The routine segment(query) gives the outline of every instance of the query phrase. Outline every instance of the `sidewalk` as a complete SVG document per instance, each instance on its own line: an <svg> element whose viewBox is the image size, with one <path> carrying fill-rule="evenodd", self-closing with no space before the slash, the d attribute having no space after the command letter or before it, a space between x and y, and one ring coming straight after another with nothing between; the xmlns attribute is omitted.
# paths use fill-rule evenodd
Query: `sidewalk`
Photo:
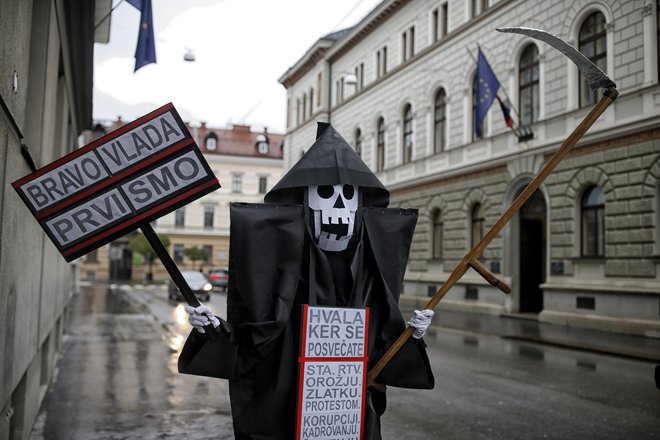
<svg viewBox="0 0 660 440"><path fill-rule="evenodd" d="M119 289L111 289L103 284L82 288L69 305L69 320L62 350L59 356L58 369L31 433L30 440L154 440L168 438L198 440L233 438L232 422L226 381L178 374L176 369L178 341L167 335L151 313Z"/></svg>
<svg viewBox="0 0 660 440"><path fill-rule="evenodd" d="M566 348L623 357L633 359L660 363L660 338L653 338L580 328L540 322L532 316L520 315L504 315L500 316L469 312L462 312L440 308L436 312L432 326L437 331L451 330L481 334ZM402 309L407 310L409 302L402 298L401 305Z"/></svg>

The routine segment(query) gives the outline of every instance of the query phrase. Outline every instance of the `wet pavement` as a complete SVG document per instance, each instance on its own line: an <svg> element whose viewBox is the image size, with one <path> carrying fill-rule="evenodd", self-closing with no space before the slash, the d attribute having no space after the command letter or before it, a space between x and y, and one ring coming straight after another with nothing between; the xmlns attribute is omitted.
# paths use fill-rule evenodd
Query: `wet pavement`
<svg viewBox="0 0 660 440"><path fill-rule="evenodd" d="M660 362L660 340L543 324L532 320L440 311L425 338L437 385L433 391L389 388L388 408L383 420L383 439L461 439L592 438L597 439L660 438L660 391L654 386L654 365ZM233 438L226 381L181 375L176 372L177 355L190 328L182 304L171 303L163 286L117 286L113 290L100 286L85 288L73 301L68 332L58 366L58 370L30 440L125 439L204 439ZM225 315L225 294L214 293L208 304L220 317Z"/></svg>
<svg viewBox="0 0 660 440"><path fill-rule="evenodd" d="M439 310L433 324L443 328L501 337L503 338L573 349L660 363L660 338L654 338L608 332L540 322L533 316L518 315L500 316L451 311Z"/></svg>
<svg viewBox="0 0 660 440"><path fill-rule="evenodd" d="M177 350L173 348L152 314L132 301L121 290L111 290L103 285L84 289L73 301L65 344L58 363L56 378L50 389L30 438L51 440L98 439L189 439L193 440L233 438L227 384L223 381L181 375L176 372Z"/></svg>

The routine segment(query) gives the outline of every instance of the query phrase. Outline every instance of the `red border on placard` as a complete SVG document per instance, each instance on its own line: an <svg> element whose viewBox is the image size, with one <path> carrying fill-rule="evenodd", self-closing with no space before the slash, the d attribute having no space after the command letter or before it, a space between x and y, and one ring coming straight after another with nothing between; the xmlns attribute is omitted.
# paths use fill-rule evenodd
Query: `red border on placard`
<svg viewBox="0 0 660 440"><path fill-rule="evenodd" d="M100 192L115 183L131 175L136 174L144 168L154 163L165 159L194 143L193 138L188 138L183 140L180 144L176 144L138 163L133 165L110 177L100 182L89 187L85 190L70 197L65 199L61 202L55 204L46 209L35 214L35 218L38 220L48 217L60 211L77 202Z"/></svg>
<svg viewBox="0 0 660 440"><path fill-rule="evenodd" d="M127 132L149 120L150 120L175 108L171 102L159 108L107 134L77 150L70 153L48 164L36 171L13 182L12 185L15 189L34 179L71 160L94 149L98 146ZM192 138L192 136L186 136L186 138Z"/></svg>
<svg viewBox="0 0 660 440"><path fill-rule="evenodd" d="M299 373L298 396L298 405L296 429L296 440L300 439L302 420L302 407L304 379L304 369L305 363L304 359L307 335L307 328L308 304L304 304L303 309L301 343L301 347L300 351L301 356L299 359Z"/></svg>
<svg viewBox="0 0 660 440"><path fill-rule="evenodd" d="M304 304L303 309L300 356L298 360L299 366L298 403L296 429L296 435L295 439L299 440L302 427L302 407L304 380L304 371L305 363L310 362L363 362L363 378L362 391L360 431L360 440L364 438L365 407L366 401L367 374L368 352L369 318L369 307L365 307L365 332L364 339L365 355L360 357L306 357L307 320L309 304ZM343 307L329 306L329 308L341 308Z"/></svg>
<svg viewBox="0 0 660 440"><path fill-rule="evenodd" d="M100 241L104 238L114 233L133 225L154 214L165 209L181 200L182 200L213 185L219 184L218 178L213 178L187 191L136 216L132 217L132 219L122 223L99 234L95 234L93 238L80 243L68 249L60 251L65 258L79 250L91 245L95 242Z"/></svg>

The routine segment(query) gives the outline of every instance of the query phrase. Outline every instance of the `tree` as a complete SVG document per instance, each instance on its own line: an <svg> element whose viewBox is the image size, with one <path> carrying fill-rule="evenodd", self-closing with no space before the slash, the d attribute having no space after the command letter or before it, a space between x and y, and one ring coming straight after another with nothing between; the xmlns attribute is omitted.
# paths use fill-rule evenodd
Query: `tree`
<svg viewBox="0 0 660 440"><path fill-rule="evenodd" d="M184 251L184 255L193 261L193 265L198 261L205 261L208 257L207 252L205 249L194 246L195 247L186 248ZM200 271L202 271L202 267L200 265Z"/></svg>
<svg viewBox="0 0 660 440"><path fill-rule="evenodd" d="M153 262L157 256L155 252L146 238L143 233L139 233L129 240L129 246L132 252L143 255L148 265L148 270L146 274L146 281L153 281L153 275L152 268ZM158 237L164 247L168 247L170 243L169 239L166 235L158 234Z"/></svg>

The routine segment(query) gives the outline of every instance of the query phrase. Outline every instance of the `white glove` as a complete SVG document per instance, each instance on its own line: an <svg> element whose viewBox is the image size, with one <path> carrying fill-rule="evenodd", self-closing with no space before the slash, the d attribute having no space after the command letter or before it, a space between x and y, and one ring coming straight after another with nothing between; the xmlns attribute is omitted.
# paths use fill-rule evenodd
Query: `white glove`
<svg viewBox="0 0 660 440"><path fill-rule="evenodd" d="M203 327L211 324L215 327L219 327L220 323L219 319L214 315L210 308L200 303L200 306L194 307L187 305L186 304L185 309L189 315L188 321L197 331L201 333L205 333Z"/></svg>
<svg viewBox="0 0 660 440"><path fill-rule="evenodd" d="M418 339L422 338L431 323L432 318L434 314L434 310L426 309L421 311L417 310L414 310L413 317L406 323L411 327L416 328L412 336L413 338Z"/></svg>

